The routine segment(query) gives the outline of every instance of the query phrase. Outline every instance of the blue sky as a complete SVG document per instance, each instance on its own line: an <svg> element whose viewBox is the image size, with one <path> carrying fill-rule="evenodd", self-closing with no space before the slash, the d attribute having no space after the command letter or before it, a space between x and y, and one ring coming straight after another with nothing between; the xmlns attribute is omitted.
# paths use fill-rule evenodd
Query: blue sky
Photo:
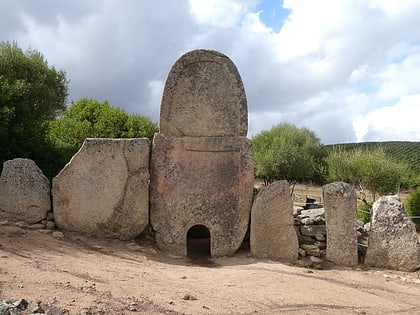
<svg viewBox="0 0 420 315"><path fill-rule="evenodd" d="M176 59L189 50L200 48L217 50L229 56L237 66L245 86L248 101L250 137L277 124L285 122L311 128L325 144L362 141L420 141L420 34L420 1L361 0L175 0L142 1L134 0L88 0L80 1L60 0L0 0L0 41L15 41L24 49L31 48L40 51L52 66L66 71L70 84L69 102L85 97L105 100L128 111L147 115L157 122L159 114L160 100L167 73Z"/></svg>
<svg viewBox="0 0 420 315"><path fill-rule="evenodd" d="M256 12L260 12L259 16L260 18L266 26L270 27L273 31L277 32L280 30L290 13L290 10L283 8L283 1L279 0L266 0L260 2L256 8Z"/></svg>

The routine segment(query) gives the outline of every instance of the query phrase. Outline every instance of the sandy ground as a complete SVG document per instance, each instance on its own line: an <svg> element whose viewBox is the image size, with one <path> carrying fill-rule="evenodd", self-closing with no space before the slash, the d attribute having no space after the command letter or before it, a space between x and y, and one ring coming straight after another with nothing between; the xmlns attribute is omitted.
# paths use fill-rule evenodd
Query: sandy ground
<svg viewBox="0 0 420 315"><path fill-rule="evenodd" d="M102 240L65 232L62 239L37 231L23 230L13 226L0 226L0 298L15 300L22 298L32 301L42 301L43 307L52 314L88 314L280 314L420 314L420 273L407 273L379 270L352 270L333 266L328 270L313 270L293 265L253 259L246 250L232 257L196 260L168 258L156 251L150 241L124 242L113 240Z"/></svg>

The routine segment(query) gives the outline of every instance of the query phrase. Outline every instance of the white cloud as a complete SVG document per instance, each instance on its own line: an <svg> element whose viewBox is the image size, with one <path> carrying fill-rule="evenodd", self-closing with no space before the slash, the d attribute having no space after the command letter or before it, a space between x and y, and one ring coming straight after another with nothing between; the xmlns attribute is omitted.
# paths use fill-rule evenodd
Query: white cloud
<svg viewBox="0 0 420 315"><path fill-rule="evenodd" d="M283 6L291 12L281 29L276 32L266 25L257 9L259 2L273 0L215 0L143 1L91 0L80 2L59 2L55 0L31 1L0 0L0 40L17 40L22 48L30 47L42 52L51 64L66 71L70 81L70 101L86 96L110 102L132 112L147 114L157 119L162 88L170 67L181 54L196 48L216 49L226 54L235 62L244 82L249 104L249 134L252 135L281 122L289 122L312 129L327 143L372 139L378 137L385 140L394 136L420 139L416 126L408 130L406 126L390 128L386 116L398 117L397 109L412 117L417 111L415 106L402 105L410 95L420 95L420 18L420 2L384 0L365 1L351 0L284 0Z"/></svg>
<svg viewBox="0 0 420 315"><path fill-rule="evenodd" d="M364 78L368 77L369 73L369 65L365 64L364 64L362 65L361 65L352 71L350 75L349 80L352 83L354 83L364 79Z"/></svg>
<svg viewBox="0 0 420 315"><path fill-rule="evenodd" d="M420 59L420 54L416 54L405 57L402 61L389 64L386 65L382 71L377 75L381 83L378 93L379 99L392 100L402 95L415 93L420 91L419 87Z"/></svg>
<svg viewBox="0 0 420 315"><path fill-rule="evenodd" d="M227 28L234 26L240 23L244 15L249 12L250 6L255 6L257 1L219 0L208 0L204 1L200 0L189 0L190 6L190 11L199 24L210 24L211 26Z"/></svg>
<svg viewBox="0 0 420 315"><path fill-rule="evenodd" d="M373 141L396 140L419 141L420 137L420 131L418 122L420 115L420 94L402 96L394 105L384 107L368 112L367 114L355 121L354 125L358 130L358 141Z"/></svg>

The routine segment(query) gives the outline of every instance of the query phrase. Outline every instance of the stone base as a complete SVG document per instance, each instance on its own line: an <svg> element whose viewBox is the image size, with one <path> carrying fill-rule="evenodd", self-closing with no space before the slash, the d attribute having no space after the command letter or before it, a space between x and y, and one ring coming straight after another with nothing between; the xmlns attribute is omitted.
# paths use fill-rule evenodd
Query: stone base
<svg viewBox="0 0 420 315"><path fill-rule="evenodd" d="M156 235L156 243L161 250L171 255L178 256L187 256L187 236L189 229L197 225L201 225L207 228L210 234L211 243L210 248L211 256L221 256L234 254L241 244L247 230L253 193L253 168L252 151L250 141L245 137L166 137L160 134L155 134L152 152L151 175L151 223Z"/></svg>

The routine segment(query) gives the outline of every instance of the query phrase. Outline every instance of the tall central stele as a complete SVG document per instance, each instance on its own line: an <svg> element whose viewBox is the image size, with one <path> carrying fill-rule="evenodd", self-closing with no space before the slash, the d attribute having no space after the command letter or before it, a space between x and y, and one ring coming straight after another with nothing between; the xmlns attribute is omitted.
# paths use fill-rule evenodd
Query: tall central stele
<svg viewBox="0 0 420 315"><path fill-rule="evenodd" d="M233 62L226 56L218 52L209 50L196 50L185 54L175 62L168 75L162 99L159 124L159 132L154 135L151 162L151 204L150 213L152 226L158 247L166 253L177 256L187 256L187 231L197 226L203 226L209 230L211 256L231 255L240 247L248 227L253 190L253 160L250 140L246 138L247 130L247 105L245 91L239 74Z"/></svg>

